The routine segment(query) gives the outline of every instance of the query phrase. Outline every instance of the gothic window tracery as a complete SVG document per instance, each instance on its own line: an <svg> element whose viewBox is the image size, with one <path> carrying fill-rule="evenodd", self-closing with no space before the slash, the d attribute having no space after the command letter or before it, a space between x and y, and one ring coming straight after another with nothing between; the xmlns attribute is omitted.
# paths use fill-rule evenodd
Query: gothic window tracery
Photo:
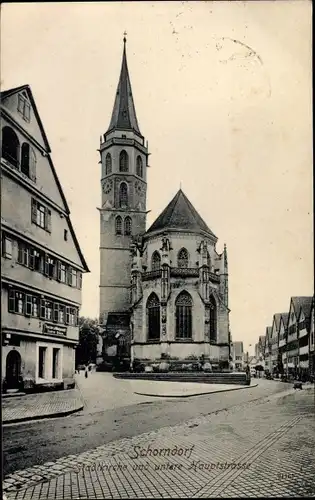
<svg viewBox="0 0 315 500"><path fill-rule="evenodd" d="M192 299L189 293L183 290L178 296L175 303L176 309L176 339L192 339Z"/></svg>
<svg viewBox="0 0 315 500"><path fill-rule="evenodd" d="M143 177L143 164L141 156L138 155L137 158L136 170L136 174L140 177Z"/></svg>
<svg viewBox="0 0 315 500"><path fill-rule="evenodd" d="M112 171L112 158L110 153L107 153L105 161L105 174L107 175L111 173Z"/></svg>
<svg viewBox="0 0 315 500"><path fill-rule="evenodd" d="M121 235L122 233L122 220L121 216L117 216L115 222L115 229L116 235Z"/></svg>
<svg viewBox="0 0 315 500"><path fill-rule="evenodd" d="M159 270L161 267L161 257L158 251L154 251L153 255L152 253L151 264L151 270L154 271Z"/></svg>
<svg viewBox="0 0 315 500"><path fill-rule="evenodd" d="M119 162L119 168L120 172L128 172L129 170L129 158L127 152L124 150L123 149L120 153Z"/></svg>
<svg viewBox="0 0 315 500"><path fill-rule="evenodd" d="M152 293L149 297L147 301L147 324L148 330L147 332L148 336L148 340L160 340L160 304L159 299L155 293Z"/></svg>
<svg viewBox="0 0 315 500"><path fill-rule="evenodd" d="M124 221L124 234L127 235L131 235L132 229L132 221L130 217L128 216L127 216Z"/></svg>
<svg viewBox="0 0 315 500"><path fill-rule="evenodd" d="M178 253L178 267L181 268L188 268L189 257L188 252L186 249L187 248L182 248Z"/></svg>
<svg viewBox="0 0 315 500"><path fill-rule="evenodd" d="M119 207L122 208L127 208L128 206L128 188L126 183L124 182L122 182L119 189Z"/></svg>

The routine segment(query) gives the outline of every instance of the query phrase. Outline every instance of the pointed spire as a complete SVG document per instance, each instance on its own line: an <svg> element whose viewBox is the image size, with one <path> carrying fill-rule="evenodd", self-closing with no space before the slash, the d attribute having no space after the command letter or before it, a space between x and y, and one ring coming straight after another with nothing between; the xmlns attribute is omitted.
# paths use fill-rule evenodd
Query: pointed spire
<svg viewBox="0 0 315 500"><path fill-rule="evenodd" d="M114 129L133 130L139 134L141 134L139 128L135 110L127 62L126 51L126 33L125 31L123 41L124 45L121 70L112 115L108 131Z"/></svg>

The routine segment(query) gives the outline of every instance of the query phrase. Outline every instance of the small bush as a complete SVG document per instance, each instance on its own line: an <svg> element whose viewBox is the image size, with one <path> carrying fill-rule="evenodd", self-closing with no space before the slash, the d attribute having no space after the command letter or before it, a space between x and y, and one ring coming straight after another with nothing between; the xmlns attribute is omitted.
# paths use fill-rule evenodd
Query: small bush
<svg viewBox="0 0 315 500"><path fill-rule="evenodd" d="M164 372L164 373L169 371L169 367L170 367L169 363L162 361L159 365L159 370L160 372Z"/></svg>
<svg viewBox="0 0 315 500"><path fill-rule="evenodd" d="M210 363L208 362L204 363L204 364L202 368L204 372L212 372L212 367Z"/></svg>

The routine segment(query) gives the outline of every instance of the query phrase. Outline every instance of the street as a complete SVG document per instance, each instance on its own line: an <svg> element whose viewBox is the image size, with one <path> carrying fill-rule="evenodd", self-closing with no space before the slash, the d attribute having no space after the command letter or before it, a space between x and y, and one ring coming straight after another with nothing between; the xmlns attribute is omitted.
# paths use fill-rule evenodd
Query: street
<svg viewBox="0 0 315 500"><path fill-rule="evenodd" d="M167 426L171 426L191 419L255 400L273 394L287 390L289 385L279 382L253 379L260 385L243 390L179 399L163 399L134 395L132 382L114 379L110 373L90 373L86 380L82 374L77 376L77 381L85 401L85 408L81 411L68 417L59 418L9 426L3 428L3 465L4 475L68 455L77 454L101 445L123 438L131 437Z"/></svg>
<svg viewBox="0 0 315 500"><path fill-rule="evenodd" d="M135 402L135 395L126 392L126 384L112 384L111 374L95 373L79 383L86 400L85 410L69 417L8 427L4 429L4 455L5 461L4 486L8 500L24 500L128 498L186 498L286 496L299 497L315 495L315 461L313 452L315 444L314 387L310 386L301 391L294 391L290 385L262 379L257 387L241 390L182 399L153 400ZM125 397L123 401L115 402L114 394Z"/></svg>

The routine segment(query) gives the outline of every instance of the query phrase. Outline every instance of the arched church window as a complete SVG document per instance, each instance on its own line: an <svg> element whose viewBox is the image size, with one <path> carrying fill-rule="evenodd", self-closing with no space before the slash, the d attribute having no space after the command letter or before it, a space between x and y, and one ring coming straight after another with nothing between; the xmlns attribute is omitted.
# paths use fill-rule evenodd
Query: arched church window
<svg viewBox="0 0 315 500"><path fill-rule="evenodd" d="M111 173L112 171L112 158L110 153L107 153L105 161L105 174L107 175Z"/></svg>
<svg viewBox="0 0 315 500"><path fill-rule="evenodd" d="M124 221L124 226L125 224L124 230L124 234L127 235L131 235L132 227L132 221L130 217L128 216L127 216Z"/></svg>
<svg viewBox="0 0 315 500"><path fill-rule="evenodd" d="M124 150L122 150L120 154L119 163L119 168L120 172L128 172L129 170L129 160L127 152Z"/></svg>
<svg viewBox="0 0 315 500"><path fill-rule="evenodd" d="M154 271L159 270L161 267L161 257L158 251L154 251L153 255L152 253L151 264L151 270Z"/></svg>
<svg viewBox="0 0 315 500"><path fill-rule="evenodd" d="M122 208L127 208L128 206L128 188L126 183L124 182L122 183L121 184L119 190L119 207Z"/></svg>
<svg viewBox="0 0 315 500"><path fill-rule="evenodd" d="M19 166L19 150L20 146L18 138L14 130L7 126L5 126L2 131L2 157L14 166L18 168Z"/></svg>
<svg viewBox="0 0 315 500"><path fill-rule="evenodd" d="M217 342L217 307L216 302L213 296L211 294L210 299L210 342L215 343Z"/></svg>
<svg viewBox="0 0 315 500"><path fill-rule="evenodd" d="M189 293L183 290L178 296L175 303L176 309L176 338L181 339L192 339L192 301L191 297Z"/></svg>
<svg viewBox="0 0 315 500"><path fill-rule="evenodd" d="M115 229L116 235L121 235L122 233L122 220L121 216L117 216L115 222Z"/></svg>
<svg viewBox="0 0 315 500"><path fill-rule="evenodd" d="M137 156L136 169L136 173L139 177L143 177L143 164L141 156Z"/></svg>
<svg viewBox="0 0 315 500"><path fill-rule="evenodd" d="M149 297L147 301L147 324L148 340L160 340L160 304L159 299L155 293L152 293Z"/></svg>
<svg viewBox="0 0 315 500"><path fill-rule="evenodd" d="M188 266L189 257L188 252L185 248L183 248L179 251L178 256L178 267L183 268L187 268Z"/></svg>

